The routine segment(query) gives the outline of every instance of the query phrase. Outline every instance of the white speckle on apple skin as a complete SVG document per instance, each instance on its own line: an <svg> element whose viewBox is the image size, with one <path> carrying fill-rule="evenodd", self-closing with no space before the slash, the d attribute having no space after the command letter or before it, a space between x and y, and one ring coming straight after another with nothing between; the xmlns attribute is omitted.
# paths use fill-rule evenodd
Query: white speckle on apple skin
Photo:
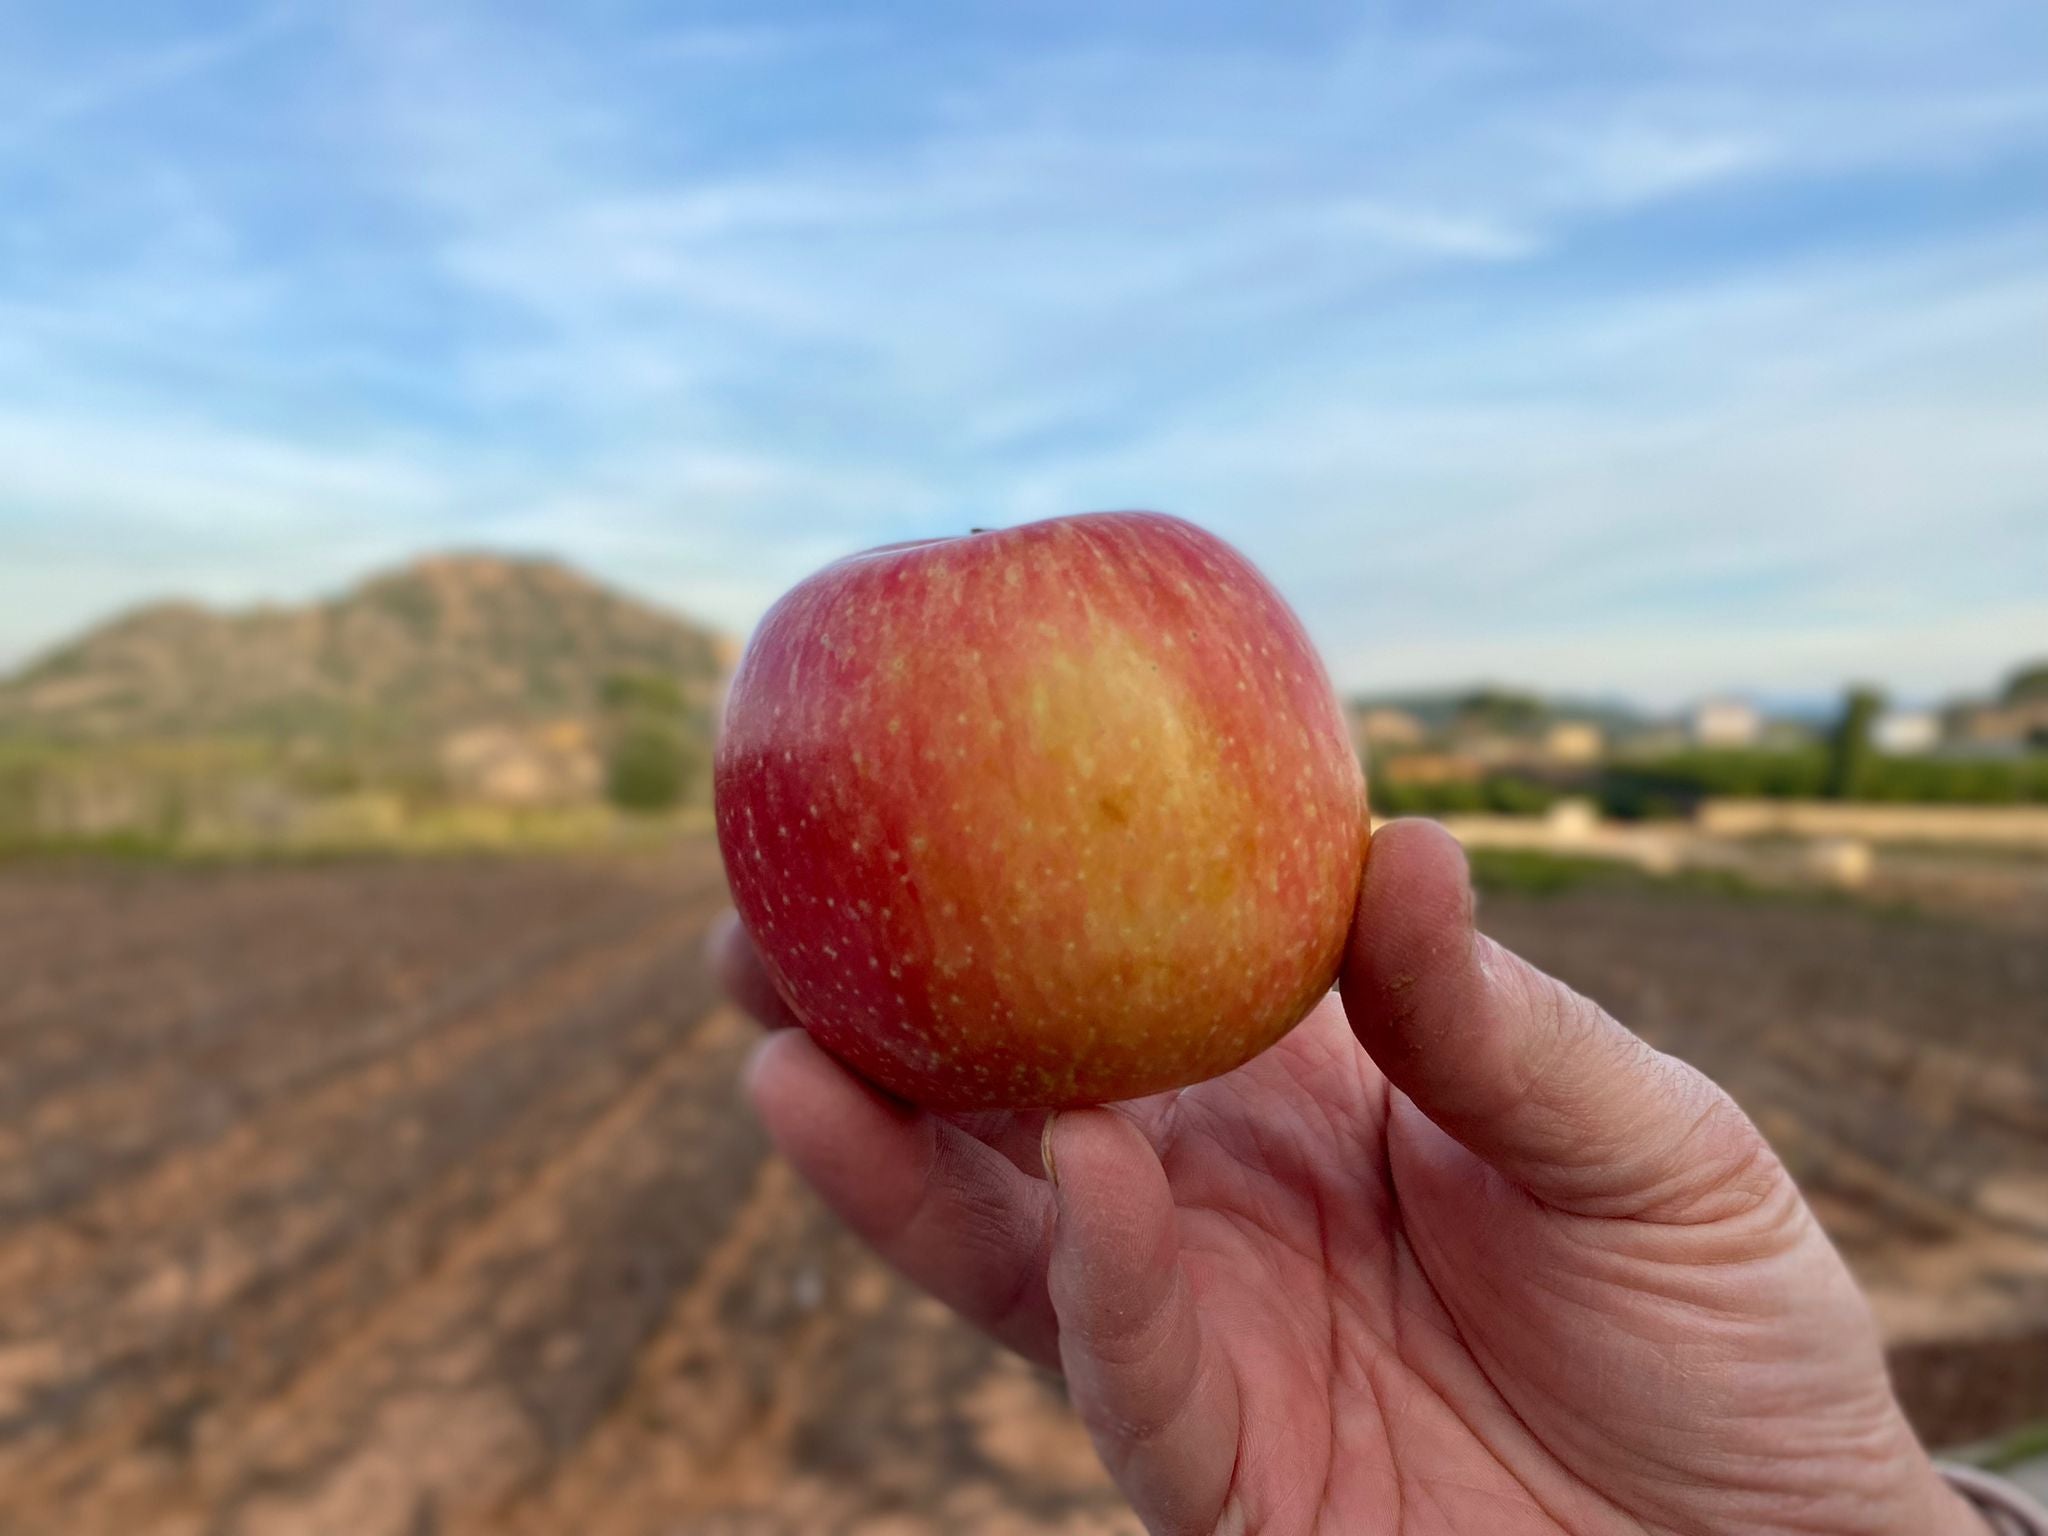
<svg viewBox="0 0 2048 1536"><path fill-rule="evenodd" d="M893 1090L938 1104L1089 1102L1212 1075L1271 1041L1328 987L1348 922L1366 841L1362 779L1326 677L1286 608L1234 551L1170 519L1114 515L985 536L1004 558L991 567L949 553L930 569L892 555L832 567L785 598L762 626L736 679L717 768L720 834L743 915L802 1020L833 1048ZM795 886L824 925L829 957L758 923ZM731 827L757 822L781 832L734 859ZM804 637L855 629L859 645L812 646L803 664ZM1143 617L1177 603L1184 625ZM932 721L946 721L948 751L934 751Z"/></svg>

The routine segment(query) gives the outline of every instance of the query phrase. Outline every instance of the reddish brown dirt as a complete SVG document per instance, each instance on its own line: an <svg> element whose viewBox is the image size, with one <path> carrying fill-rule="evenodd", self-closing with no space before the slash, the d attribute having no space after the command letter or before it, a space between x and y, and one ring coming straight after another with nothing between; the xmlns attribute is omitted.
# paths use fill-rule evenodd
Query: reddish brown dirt
<svg viewBox="0 0 2048 1536"><path fill-rule="evenodd" d="M766 1150L733 1085L751 1033L716 1003L697 954L702 927L723 902L714 854L700 846L651 862L512 861L224 871L13 871L0 877L0 1532L96 1536L481 1536L987 1532L1134 1533L1051 1382L993 1350L901 1287L833 1226ZM1488 925L1730 1082L1784 1147L1903 1338L1902 1379L1938 1435L2048 1408L2048 1237L2048 947L2039 934L1817 906L1616 890L1487 901Z"/></svg>

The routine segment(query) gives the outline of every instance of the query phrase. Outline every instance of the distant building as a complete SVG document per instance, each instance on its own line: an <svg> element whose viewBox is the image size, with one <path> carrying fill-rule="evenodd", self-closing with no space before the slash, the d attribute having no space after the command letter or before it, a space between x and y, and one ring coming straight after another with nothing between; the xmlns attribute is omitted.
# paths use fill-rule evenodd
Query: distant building
<svg viewBox="0 0 2048 1536"><path fill-rule="evenodd" d="M1541 742L1536 738L1468 728L1458 731L1453 738L1452 746L1454 753L1489 768L1503 768L1527 764L1539 758Z"/></svg>
<svg viewBox="0 0 2048 1536"><path fill-rule="evenodd" d="M1948 744L1968 750L2016 751L2031 747L2048 747L2048 699L2022 699L2010 702L1959 705L1947 711L1942 721L1943 734Z"/></svg>
<svg viewBox="0 0 2048 1536"><path fill-rule="evenodd" d="M1648 758L1669 755L1682 752L1691 740L1688 731L1677 724L1658 724L1639 729L1629 734L1618 746L1625 755L1635 758Z"/></svg>
<svg viewBox="0 0 2048 1536"><path fill-rule="evenodd" d="M1383 771L1389 782L1417 784L1476 781L1484 775L1485 764L1475 757L1466 754L1422 752L1405 754L1392 761Z"/></svg>
<svg viewBox="0 0 2048 1536"><path fill-rule="evenodd" d="M479 726L452 733L440 742L439 757L444 779L456 799L514 808L594 802L603 786L603 766L587 728L577 721L562 721L539 727Z"/></svg>
<svg viewBox="0 0 2048 1536"><path fill-rule="evenodd" d="M1753 705L1735 698L1703 701L1693 711L1689 722L1691 738L1695 744L1705 747L1732 748L1755 746L1763 733L1764 721L1761 712Z"/></svg>
<svg viewBox="0 0 2048 1536"><path fill-rule="evenodd" d="M1604 756L1606 745L1604 735L1599 726L1586 721L1559 721L1549 726L1542 739L1542 756L1550 762L1564 764L1585 764L1597 762Z"/></svg>
<svg viewBox="0 0 2048 1536"><path fill-rule="evenodd" d="M1353 730L1362 744L1382 748L1404 748L1418 746L1425 740L1426 731L1420 720L1408 711L1387 707L1376 707L1363 710L1355 718Z"/></svg>
<svg viewBox="0 0 2048 1536"><path fill-rule="evenodd" d="M1933 751L1940 743L1942 735L1941 720L1935 712L1924 710L1891 710L1880 716L1872 727L1872 742L1880 752L1895 755L1918 755Z"/></svg>

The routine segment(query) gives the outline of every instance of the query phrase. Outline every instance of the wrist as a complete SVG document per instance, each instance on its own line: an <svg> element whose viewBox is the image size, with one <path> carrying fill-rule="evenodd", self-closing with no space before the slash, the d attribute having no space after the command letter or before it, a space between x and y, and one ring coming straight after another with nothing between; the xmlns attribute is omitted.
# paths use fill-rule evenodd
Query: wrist
<svg viewBox="0 0 2048 1536"><path fill-rule="evenodd" d="M1860 1512L1863 1524L1845 1523L1840 1529L1859 1529L1875 1536L2007 1536L2005 1531L1993 1524L1925 1449L1902 1414L1894 1406L1892 1433L1872 1444L1859 1472L1853 1465L1837 1474L1847 1476L1843 1489L1860 1488L1866 1496Z"/></svg>
<svg viewBox="0 0 2048 1536"><path fill-rule="evenodd" d="M1891 1480L1891 1490L1870 1507L1876 1518L1871 1529L1886 1536L2005 1536L1917 1444L1912 1444L1910 1460L1903 1457L1895 1465L1898 1476Z"/></svg>
<svg viewBox="0 0 2048 1536"><path fill-rule="evenodd" d="M1989 1532L1996 1536L2048 1536L2048 1510L2010 1483L1988 1473L1960 1465L1947 1465L1937 1468L1952 1494L1964 1504L1975 1524L1957 1528L1976 1536Z"/></svg>
<svg viewBox="0 0 2048 1536"><path fill-rule="evenodd" d="M1937 1469L1933 1494L1933 1519L1926 1528L1940 1536L1996 1536L1996 1529L1981 1510L1961 1493Z"/></svg>

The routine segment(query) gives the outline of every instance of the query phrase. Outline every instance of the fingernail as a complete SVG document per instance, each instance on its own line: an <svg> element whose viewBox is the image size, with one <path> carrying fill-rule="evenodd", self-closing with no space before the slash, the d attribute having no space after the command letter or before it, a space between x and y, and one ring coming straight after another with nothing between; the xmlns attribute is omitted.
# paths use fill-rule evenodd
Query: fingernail
<svg viewBox="0 0 2048 1536"><path fill-rule="evenodd" d="M1047 1114L1041 1134L1041 1159L1048 1180L1056 1190L1059 1184L1052 1138L1053 1130L1058 1111L1052 1111Z"/></svg>

